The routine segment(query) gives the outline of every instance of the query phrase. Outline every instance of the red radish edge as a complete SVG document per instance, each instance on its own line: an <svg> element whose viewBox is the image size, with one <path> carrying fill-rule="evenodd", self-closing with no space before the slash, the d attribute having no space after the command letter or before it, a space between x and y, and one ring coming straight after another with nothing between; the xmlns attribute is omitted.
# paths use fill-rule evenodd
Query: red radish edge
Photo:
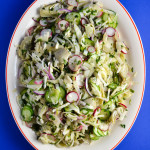
<svg viewBox="0 0 150 150"><path fill-rule="evenodd" d="M123 50L120 51L124 54L127 54L127 51L125 49Z"/></svg>
<svg viewBox="0 0 150 150"><path fill-rule="evenodd" d="M100 44L104 41L102 40L98 42L100 43Z"/></svg>
<svg viewBox="0 0 150 150"><path fill-rule="evenodd" d="M66 96L66 101L70 103L77 102L79 99L80 98L78 93L74 91L69 92ZM67 97L68 97L69 93L70 95L71 93L75 93L76 94L78 98L74 101L69 101Z"/></svg>
<svg viewBox="0 0 150 150"><path fill-rule="evenodd" d="M88 23L88 22L85 18L81 18L81 24L84 28L84 25ZM87 22L84 24L83 21Z"/></svg>
<svg viewBox="0 0 150 150"><path fill-rule="evenodd" d="M76 7L78 6L78 2L75 0L67 0L68 5ZM76 3L73 5L72 2ZM76 5L75 6L75 4L76 4Z"/></svg>
<svg viewBox="0 0 150 150"><path fill-rule="evenodd" d="M99 15L98 13L97 17L101 17L103 13L104 12L99 12Z"/></svg>
<svg viewBox="0 0 150 150"><path fill-rule="evenodd" d="M107 27L105 31L107 33L108 37L113 37L115 34L116 30L113 28L112 27L108 27L108 28ZM109 32L111 32L109 33ZM110 31L111 30L111 31Z"/></svg>
<svg viewBox="0 0 150 150"><path fill-rule="evenodd" d="M33 127L32 126L32 124L30 124L27 122L25 122L26 126L29 128Z"/></svg>
<svg viewBox="0 0 150 150"><path fill-rule="evenodd" d="M127 108L127 106L121 103L118 104L122 106L125 108Z"/></svg>
<svg viewBox="0 0 150 150"><path fill-rule="evenodd" d="M87 49L90 53L94 53L96 50L95 47L92 46L89 46ZM90 49L92 49L90 50ZM91 51L92 50L92 51Z"/></svg>
<svg viewBox="0 0 150 150"><path fill-rule="evenodd" d="M69 26L69 22L65 20L61 20L58 22L58 26L61 31L67 30L65 29ZM67 24L62 24L65 26L63 30L61 26L61 21L62 23L63 21Z"/></svg>
<svg viewBox="0 0 150 150"><path fill-rule="evenodd" d="M43 80L39 81L35 81L33 82L37 85L39 85L43 83Z"/></svg>
<svg viewBox="0 0 150 150"><path fill-rule="evenodd" d="M82 65L82 62L83 62L82 58L79 55L73 55L72 57L69 58L68 63L70 59L76 56L80 58L81 61L81 64L80 65L78 65L78 69L76 70L71 69L72 67L70 67L70 65L69 65L69 68L74 72L78 71L79 68L80 68L80 66ZM69 64L70 64L70 63Z"/></svg>
<svg viewBox="0 0 150 150"><path fill-rule="evenodd" d="M99 107L98 107L94 110L93 115L94 117L98 109L100 109L101 112L101 108Z"/></svg>
<svg viewBox="0 0 150 150"><path fill-rule="evenodd" d="M80 74L76 74L78 75L75 77L76 82L77 81L77 77L84 74L81 73ZM83 85L79 85L80 88L84 86L84 82Z"/></svg>
<svg viewBox="0 0 150 150"><path fill-rule="evenodd" d="M83 127L81 124L78 129L75 131L81 131Z"/></svg>
<svg viewBox="0 0 150 150"><path fill-rule="evenodd" d="M88 78L86 76L85 83L85 88L88 93L92 98L93 96L89 90L88 85Z"/></svg>

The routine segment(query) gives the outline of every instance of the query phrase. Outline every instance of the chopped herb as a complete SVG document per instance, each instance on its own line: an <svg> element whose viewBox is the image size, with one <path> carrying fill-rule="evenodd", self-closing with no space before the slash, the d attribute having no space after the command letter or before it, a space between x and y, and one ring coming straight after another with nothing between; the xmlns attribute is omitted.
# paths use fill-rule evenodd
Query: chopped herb
<svg viewBox="0 0 150 150"><path fill-rule="evenodd" d="M124 124L120 124L121 127L124 128L127 126Z"/></svg>
<svg viewBox="0 0 150 150"><path fill-rule="evenodd" d="M60 24L61 27L63 27L63 24Z"/></svg>
<svg viewBox="0 0 150 150"><path fill-rule="evenodd" d="M130 92L134 93L134 90L132 89L130 89Z"/></svg>
<svg viewBox="0 0 150 150"><path fill-rule="evenodd" d="M100 56L98 56L96 60L96 62L97 64L100 60Z"/></svg>
<svg viewBox="0 0 150 150"><path fill-rule="evenodd" d="M55 120L55 117L53 115L49 115L49 119L50 118L53 120Z"/></svg>
<svg viewBox="0 0 150 150"><path fill-rule="evenodd" d="M82 64L81 63L80 59L77 64L78 65Z"/></svg>
<svg viewBox="0 0 150 150"><path fill-rule="evenodd" d="M67 62L64 58L64 63L66 66Z"/></svg>
<svg viewBox="0 0 150 150"><path fill-rule="evenodd" d="M114 58L114 55L110 54L108 55L112 58Z"/></svg>
<svg viewBox="0 0 150 150"><path fill-rule="evenodd" d="M131 69L132 73L134 70L133 66Z"/></svg>
<svg viewBox="0 0 150 150"><path fill-rule="evenodd" d="M129 103L131 106L131 100L130 98Z"/></svg>

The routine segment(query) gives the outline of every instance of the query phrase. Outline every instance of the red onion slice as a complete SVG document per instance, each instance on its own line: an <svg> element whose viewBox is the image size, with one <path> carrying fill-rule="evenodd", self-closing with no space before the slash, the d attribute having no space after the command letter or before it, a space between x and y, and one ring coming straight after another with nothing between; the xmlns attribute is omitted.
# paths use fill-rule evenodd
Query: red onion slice
<svg viewBox="0 0 150 150"><path fill-rule="evenodd" d="M28 35L30 36L33 32L36 27L37 26L33 26L29 28L28 31Z"/></svg>
<svg viewBox="0 0 150 150"><path fill-rule="evenodd" d="M92 98L93 96L89 90L88 85L88 78L86 76L85 83L85 88L88 93Z"/></svg>
<svg viewBox="0 0 150 150"><path fill-rule="evenodd" d="M59 9L58 11L69 12L73 12L71 10L65 9Z"/></svg>
<svg viewBox="0 0 150 150"><path fill-rule="evenodd" d="M33 91L35 94L40 95L45 95L45 91Z"/></svg>

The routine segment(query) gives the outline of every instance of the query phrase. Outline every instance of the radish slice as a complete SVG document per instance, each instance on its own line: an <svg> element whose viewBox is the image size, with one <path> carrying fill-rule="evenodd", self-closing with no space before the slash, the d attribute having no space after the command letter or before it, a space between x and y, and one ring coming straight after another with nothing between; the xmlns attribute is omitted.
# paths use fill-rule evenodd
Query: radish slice
<svg viewBox="0 0 150 150"><path fill-rule="evenodd" d="M89 90L88 85L88 78L86 76L85 83L85 88L88 93L92 98L93 96Z"/></svg>
<svg viewBox="0 0 150 150"><path fill-rule="evenodd" d="M43 83L43 80L37 80L33 82L37 85L39 85Z"/></svg>
<svg viewBox="0 0 150 150"><path fill-rule="evenodd" d="M110 27L108 27L107 29L106 27L106 32L108 36L109 37L113 37L115 34L116 30L114 28Z"/></svg>
<svg viewBox="0 0 150 150"><path fill-rule="evenodd" d="M83 127L81 124L78 129L75 131L81 131Z"/></svg>
<svg viewBox="0 0 150 150"><path fill-rule="evenodd" d="M119 103L119 105L120 105L127 109L127 106L122 103Z"/></svg>
<svg viewBox="0 0 150 150"><path fill-rule="evenodd" d="M46 27L48 22L46 21L48 20L40 20L40 22L39 22L41 26Z"/></svg>
<svg viewBox="0 0 150 150"><path fill-rule="evenodd" d="M43 29L40 34L42 35L40 36L45 36L43 35L48 34L49 39L51 36L52 38L52 31L49 29Z"/></svg>
<svg viewBox="0 0 150 150"><path fill-rule="evenodd" d="M70 103L77 102L79 100L79 96L77 92L73 91L72 91L68 93L66 97L66 101Z"/></svg>
<svg viewBox="0 0 150 150"><path fill-rule="evenodd" d="M35 94L40 95L45 95L45 91L33 91Z"/></svg>
<svg viewBox="0 0 150 150"><path fill-rule="evenodd" d="M98 12L97 17L101 17L103 13L104 12Z"/></svg>
<svg viewBox="0 0 150 150"><path fill-rule="evenodd" d="M88 22L85 18L81 18L81 25L84 27L85 24L88 24Z"/></svg>
<svg viewBox="0 0 150 150"><path fill-rule="evenodd" d="M58 26L61 31L62 31L66 30L69 25L69 22L65 20L62 20L58 22Z"/></svg>
<svg viewBox="0 0 150 150"><path fill-rule="evenodd" d="M94 48L96 47L90 46L89 46L87 50L91 53L94 53L96 49Z"/></svg>
<svg viewBox="0 0 150 150"><path fill-rule="evenodd" d="M77 7L78 6L78 2L75 0L68 0L68 4L72 6Z"/></svg>
<svg viewBox="0 0 150 150"><path fill-rule="evenodd" d="M84 83L84 75L82 74L78 74L75 79L76 79L76 81L78 85L80 88L83 87Z"/></svg>
<svg viewBox="0 0 150 150"><path fill-rule="evenodd" d="M28 31L28 35L30 36L33 32L36 27L37 26L33 26L29 28Z"/></svg>
<svg viewBox="0 0 150 150"><path fill-rule="evenodd" d="M127 54L127 50L126 49L122 49L121 51L123 54Z"/></svg>
<svg viewBox="0 0 150 150"><path fill-rule="evenodd" d="M82 63L82 59L79 55L75 55L70 58L69 59L69 68L73 71L75 72L76 70L77 72L80 67Z"/></svg>
<svg viewBox="0 0 150 150"><path fill-rule="evenodd" d="M101 109L102 108L98 107L94 110L93 115L94 116L96 116L100 113Z"/></svg>

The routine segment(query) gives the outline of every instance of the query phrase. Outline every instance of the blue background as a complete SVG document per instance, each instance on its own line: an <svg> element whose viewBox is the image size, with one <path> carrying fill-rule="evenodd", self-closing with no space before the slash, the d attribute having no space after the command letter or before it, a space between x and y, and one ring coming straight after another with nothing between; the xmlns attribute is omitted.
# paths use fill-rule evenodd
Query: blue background
<svg viewBox="0 0 150 150"><path fill-rule="evenodd" d="M7 51L11 36L16 25L18 21L26 9L34 0L0 0L0 150L34 150L25 139L17 127L14 121L9 108L6 92L5 81L5 66ZM119 0L127 9L133 18L140 32L144 47L145 51L146 62L147 70L146 76L147 76L146 84L146 88L143 103L140 112L136 121L129 133L126 137L116 149L117 150L135 150L133 149L140 150L146 150L150 149L150 101L149 96L150 86L149 88L150 83L149 79L150 75L150 51L149 53L150 47L150 0Z"/></svg>

